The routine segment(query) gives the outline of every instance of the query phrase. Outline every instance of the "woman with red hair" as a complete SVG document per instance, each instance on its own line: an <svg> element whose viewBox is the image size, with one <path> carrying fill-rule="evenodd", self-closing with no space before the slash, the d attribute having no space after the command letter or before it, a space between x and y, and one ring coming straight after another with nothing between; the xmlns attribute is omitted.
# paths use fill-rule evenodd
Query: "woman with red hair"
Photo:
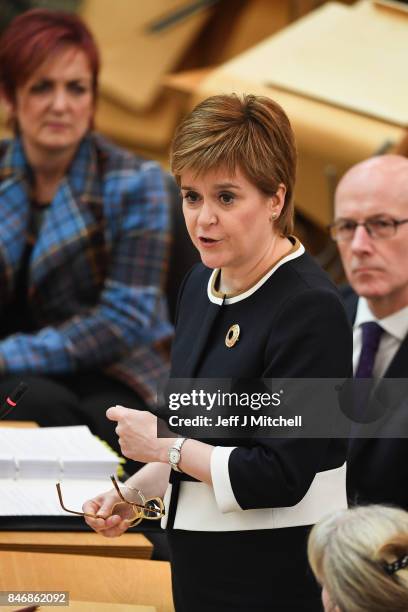
<svg viewBox="0 0 408 612"><path fill-rule="evenodd" d="M117 446L114 429L105 418L104 410L114 402L144 408L153 402L157 384L167 371L166 346L171 330L161 289L168 228L168 210L162 172L156 163L143 160L114 146L92 131L98 85L99 55L94 39L85 24L74 14L37 9L26 12L14 19L0 40L0 89L15 137L0 144L0 302L2 310L0 325L0 398L23 376L29 385L29 392L8 418L34 420L43 425L88 424L95 433Z"/></svg>

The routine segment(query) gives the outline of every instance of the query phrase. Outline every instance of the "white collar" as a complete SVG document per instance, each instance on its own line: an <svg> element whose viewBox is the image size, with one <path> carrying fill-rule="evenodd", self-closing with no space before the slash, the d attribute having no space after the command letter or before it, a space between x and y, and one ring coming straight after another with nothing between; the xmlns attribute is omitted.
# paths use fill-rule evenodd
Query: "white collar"
<svg viewBox="0 0 408 612"><path fill-rule="evenodd" d="M354 329L366 322L373 321L378 322L385 331L389 334L401 341L404 339L408 332L408 306L405 307L389 316L379 319L373 314L369 307L367 300L363 297L359 297L356 316L354 324Z"/></svg>
<svg viewBox="0 0 408 612"><path fill-rule="evenodd" d="M212 291L212 287L219 270L218 268L213 271L208 281L207 290L208 297L211 302L220 305L227 305L235 303L245 299L249 297L259 289L272 275L275 271L287 262L299 257L304 254L305 250L304 246L299 241L299 246L296 250L279 260L275 266L271 269L254 285L245 292L235 296L223 298L224 297L216 296Z"/></svg>

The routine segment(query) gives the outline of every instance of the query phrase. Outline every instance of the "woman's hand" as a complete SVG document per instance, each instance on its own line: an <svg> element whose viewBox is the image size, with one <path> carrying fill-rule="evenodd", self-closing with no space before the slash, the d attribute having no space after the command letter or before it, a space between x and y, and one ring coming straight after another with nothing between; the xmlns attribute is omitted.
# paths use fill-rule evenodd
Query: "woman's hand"
<svg viewBox="0 0 408 612"><path fill-rule="evenodd" d="M147 411L141 411L120 406L116 406L108 409L106 413L107 418L118 423L115 430L118 436L122 454L126 457L134 460L146 463L157 462L167 463L167 451L172 441L171 439L163 438L157 438L157 417Z"/></svg>
<svg viewBox="0 0 408 612"><path fill-rule="evenodd" d="M113 506L121 501L116 491L113 489L99 495L92 499L87 501L83 505L83 512L93 514L101 515L106 518L97 518L85 517L86 523L95 531L107 537L117 537L123 534L129 528L129 522L134 516L132 508L129 504L122 503L114 509L115 514L111 515Z"/></svg>

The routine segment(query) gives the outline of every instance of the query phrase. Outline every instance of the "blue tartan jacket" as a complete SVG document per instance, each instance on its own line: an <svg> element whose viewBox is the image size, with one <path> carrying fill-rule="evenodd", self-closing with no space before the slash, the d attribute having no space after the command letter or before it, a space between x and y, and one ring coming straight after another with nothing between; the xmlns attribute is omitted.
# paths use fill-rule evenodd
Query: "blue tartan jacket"
<svg viewBox="0 0 408 612"><path fill-rule="evenodd" d="M28 300L36 330L31 334L16 333L0 341L0 373L66 374L88 369L99 369L131 386L149 403L153 403L158 381L167 375L168 363L165 347L172 333L162 292L169 239L169 210L162 172L157 162L143 160L115 146L96 134L89 134L81 142L71 165L44 217L29 265ZM30 170L20 139L0 142L0 309L13 298L17 274L26 243L26 231L30 215Z"/></svg>

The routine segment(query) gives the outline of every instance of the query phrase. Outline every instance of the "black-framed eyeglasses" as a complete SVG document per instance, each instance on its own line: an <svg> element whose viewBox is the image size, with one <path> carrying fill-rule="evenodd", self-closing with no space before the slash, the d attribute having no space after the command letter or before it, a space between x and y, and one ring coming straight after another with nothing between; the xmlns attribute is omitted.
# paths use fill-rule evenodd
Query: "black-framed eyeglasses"
<svg viewBox="0 0 408 612"><path fill-rule="evenodd" d="M363 222L358 222L351 219L339 219L335 221L328 226L332 239L336 241L351 241L354 237L355 232L358 226L363 226L371 239L383 239L392 238L396 233L399 226L403 224L408 223L408 219L396 219L389 217L372 217Z"/></svg>
<svg viewBox="0 0 408 612"><path fill-rule="evenodd" d="M140 504L133 501L124 496L115 477L111 475L111 480L119 496L122 501L116 503L111 507L110 516L117 514L121 515L121 510L131 508L133 516L128 519L124 519L130 526L134 526L140 523L143 519L152 520L160 520L165 514L165 510L163 500L159 497L149 498L145 498L142 492L123 485L131 491L136 491L142 503ZM64 511L75 515L93 518L101 518L106 519L107 517L96 514L77 511L69 509L65 506L62 495L61 483L57 483L56 486L60 504Z"/></svg>

